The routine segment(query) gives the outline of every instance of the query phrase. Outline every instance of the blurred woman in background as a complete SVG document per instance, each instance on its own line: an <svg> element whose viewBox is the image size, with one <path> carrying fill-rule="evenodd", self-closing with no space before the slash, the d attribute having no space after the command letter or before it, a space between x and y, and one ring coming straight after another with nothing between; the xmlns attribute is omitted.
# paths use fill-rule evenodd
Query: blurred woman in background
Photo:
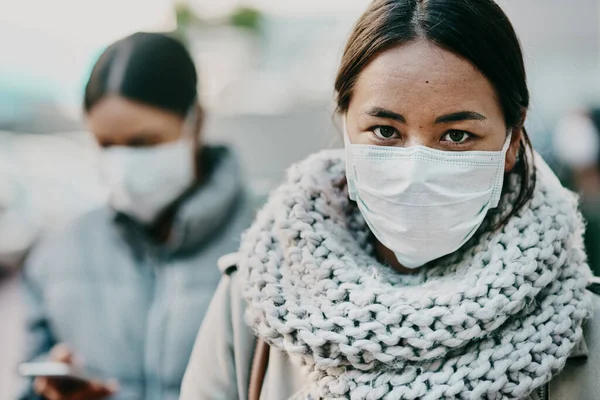
<svg viewBox="0 0 600 400"><path fill-rule="evenodd" d="M505 13L491 0L375 0L356 24L344 52L335 85L339 113L344 123L345 151L324 151L294 166L244 236L236 263L222 281L201 328L182 388L182 400L256 399L543 399L597 399L600 388L597 371L600 366L600 314L591 312L600 299L586 290L591 276L582 242L583 224L578 213L576 196L564 189L539 155L534 153L523 125L530 101L520 43ZM572 362L587 357L587 362Z"/></svg>
<svg viewBox="0 0 600 400"><path fill-rule="evenodd" d="M567 114L559 121L553 140L554 153L561 165L566 167L562 177L566 185L581 194L581 210L586 222L585 242L588 255L589 264L596 276L600 276L600 108L592 108L588 110L573 111Z"/></svg>
<svg viewBox="0 0 600 400"><path fill-rule="evenodd" d="M180 42L163 34L137 33L113 44L104 52L93 69L85 93L85 109L90 128L100 147L101 174L110 191L110 207L99 209L80 218L59 234L48 238L29 256L24 273L24 284L30 307L28 360L48 359L69 363L81 363L89 375L98 379L74 390L63 389L55 379L36 378L22 395L23 400L41 397L53 400L114 398L119 399L177 399L182 378L195 336L219 279L217 261L220 256L237 248L239 235L253 217L252 201L242 183L242 177L236 157L226 147L211 147L202 144L203 111L197 101L197 75L191 56Z"/></svg>

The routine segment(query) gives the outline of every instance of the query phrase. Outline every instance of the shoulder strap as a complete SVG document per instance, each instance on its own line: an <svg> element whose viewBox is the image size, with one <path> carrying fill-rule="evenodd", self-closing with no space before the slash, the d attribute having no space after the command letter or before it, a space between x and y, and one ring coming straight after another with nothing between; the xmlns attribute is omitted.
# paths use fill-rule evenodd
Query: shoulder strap
<svg viewBox="0 0 600 400"><path fill-rule="evenodd" d="M249 388L248 393L248 400L259 400L263 385L268 365L270 348L267 343L259 338L257 338L250 374Z"/></svg>
<svg viewBox="0 0 600 400"><path fill-rule="evenodd" d="M259 400L268 364L270 347L266 342L257 337L254 352L253 358L250 370L248 393L247 400ZM218 263L218 267L222 274L229 276L236 271L239 258L238 253L230 253L219 258Z"/></svg>

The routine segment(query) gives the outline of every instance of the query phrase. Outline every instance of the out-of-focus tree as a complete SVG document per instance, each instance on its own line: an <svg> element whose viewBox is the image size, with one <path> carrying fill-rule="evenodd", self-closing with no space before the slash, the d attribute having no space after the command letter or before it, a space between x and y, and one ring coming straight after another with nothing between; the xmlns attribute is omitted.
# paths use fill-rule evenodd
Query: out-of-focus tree
<svg viewBox="0 0 600 400"><path fill-rule="evenodd" d="M175 6L177 25L178 29L184 29L189 26L195 24L202 22L197 15L191 8L188 3L178 2Z"/></svg>
<svg viewBox="0 0 600 400"><path fill-rule="evenodd" d="M198 15L198 11L190 4L189 0L174 0L174 5L176 14L177 26L177 30L179 34L184 34L190 28L201 26L207 27L216 26L231 26L237 28L244 29L256 33L260 32L263 21L263 13L258 9L247 6L240 6L234 9L227 15L218 17L208 18L202 17Z"/></svg>
<svg viewBox="0 0 600 400"><path fill-rule="evenodd" d="M258 33L260 30L263 17L261 12L257 9L251 7L243 6L245 7L240 7L234 10L229 17L229 23L233 26L240 28L247 29L253 32Z"/></svg>

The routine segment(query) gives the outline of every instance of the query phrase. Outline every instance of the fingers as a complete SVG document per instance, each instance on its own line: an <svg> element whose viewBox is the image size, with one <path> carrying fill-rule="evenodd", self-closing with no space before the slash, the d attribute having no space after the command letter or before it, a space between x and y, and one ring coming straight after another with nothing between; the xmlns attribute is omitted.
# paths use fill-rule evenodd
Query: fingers
<svg viewBox="0 0 600 400"><path fill-rule="evenodd" d="M92 382L87 386L85 388L72 393L62 393L53 385L51 381L45 378L36 378L34 382L34 390L48 400L101 400L117 392L119 387L117 383L113 381L107 382L106 384L99 382Z"/></svg>
<svg viewBox="0 0 600 400"><path fill-rule="evenodd" d="M66 344L62 343L54 346L50 353L50 358L54 361L70 364L74 363L73 362L73 353Z"/></svg>
<svg viewBox="0 0 600 400"><path fill-rule="evenodd" d="M111 394L118 392L120 388L118 381L117 381L113 379L106 382L105 385L111 392Z"/></svg>
<svg viewBox="0 0 600 400"><path fill-rule="evenodd" d="M110 381L106 382L94 381L90 382L77 390L70 390L67 392L62 392L59 388L57 381L43 377L39 377L34 380L34 388L35 392L41 395L48 400L98 400L103 399L115 393L119 390L119 384L115 381ZM73 353L66 344L62 343L53 347L50 353L50 359L54 361L73 365L74 359Z"/></svg>
<svg viewBox="0 0 600 400"><path fill-rule="evenodd" d="M47 378L36 378L34 381L34 390L48 400L63 400L61 393L53 386Z"/></svg>
<svg viewBox="0 0 600 400"><path fill-rule="evenodd" d="M115 382L100 383L102 382L93 381L95 382L91 382L87 388L83 390L73 394L64 400L100 400L105 398L115 393L118 389L118 384Z"/></svg>
<svg viewBox="0 0 600 400"><path fill-rule="evenodd" d="M41 394L44 392L43 391L47 385L47 379L45 378L35 378L34 381L34 391L39 394Z"/></svg>

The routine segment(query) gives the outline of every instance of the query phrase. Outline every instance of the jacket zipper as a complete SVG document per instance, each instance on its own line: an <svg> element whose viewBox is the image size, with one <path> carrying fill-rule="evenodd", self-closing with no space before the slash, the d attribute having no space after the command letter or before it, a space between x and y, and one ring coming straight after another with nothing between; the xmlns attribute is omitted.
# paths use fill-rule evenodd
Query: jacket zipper
<svg viewBox="0 0 600 400"><path fill-rule="evenodd" d="M540 399L541 400L547 400L546 395L546 384L545 384L538 388L538 392Z"/></svg>

